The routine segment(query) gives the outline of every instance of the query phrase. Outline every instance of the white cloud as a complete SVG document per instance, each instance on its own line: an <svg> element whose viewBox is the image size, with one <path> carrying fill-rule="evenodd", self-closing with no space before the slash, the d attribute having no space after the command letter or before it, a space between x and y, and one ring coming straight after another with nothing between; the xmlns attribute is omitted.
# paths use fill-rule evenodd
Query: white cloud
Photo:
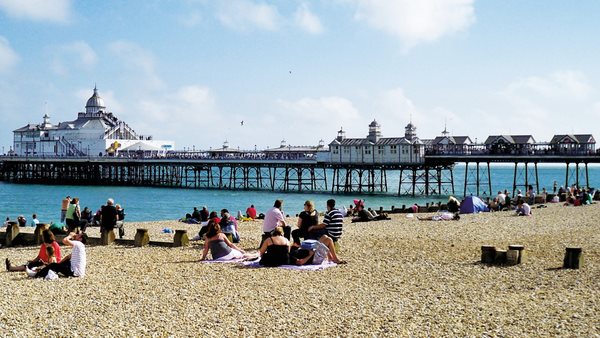
<svg viewBox="0 0 600 338"><path fill-rule="evenodd" d="M545 98L585 99L590 95L592 89L583 73L576 71L566 70L568 71L558 71L546 76L533 76L518 80L508 85L505 93L509 96L515 97L523 95L524 96L530 94L538 95Z"/></svg>
<svg viewBox="0 0 600 338"><path fill-rule="evenodd" d="M488 101L485 113L481 115L481 129L487 129L496 134L532 134L537 141L548 141L554 134L567 133L593 133L588 122L597 118L597 109L594 104L598 101L594 94L595 90L582 72L567 70L540 76L531 76L515 80L499 91Z"/></svg>
<svg viewBox="0 0 600 338"><path fill-rule="evenodd" d="M355 132L360 132L362 128L355 128L363 122L361 118L360 113L350 100L342 97L334 96L329 97L313 98L302 98L295 101L277 100L279 108L278 113L265 117L262 123L266 130L270 130L271 138L276 137L287 138L288 144L297 145L301 143L316 145L320 139L324 139L327 143L333 139L340 125L349 135ZM292 124L284 123L281 121L296 121Z"/></svg>
<svg viewBox="0 0 600 338"><path fill-rule="evenodd" d="M156 69L156 62L152 53L134 43L122 40L118 40L110 44L108 50L122 62L123 70L122 75L124 79L128 80L133 78L145 88L154 89L160 89L164 87L163 82L158 75Z"/></svg>
<svg viewBox="0 0 600 338"><path fill-rule="evenodd" d="M356 20L363 21L375 28L396 36L409 48L421 42L435 41L445 35L466 29L475 21L475 17L473 4L474 0L421 0L417 1L411 0L356 0L357 5Z"/></svg>
<svg viewBox="0 0 600 338"><path fill-rule="evenodd" d="M12 49L8 40L1 36L0 37L0 74L9 70L19 61L19 57L16 52Z"/></svg>
<svg viewBox="0 0 600 338"><path fill-rule="evenodd" d="M217 11L217 18L223 25L231 29L242 31L248 30L255 28L272 31L276 30L280 24L281 18L276 7L262 3L257 3L247 0L230 0L221 3Z"/></svg>
<svg viewBox="0 0 600 338"><path fill-rule="evenodd" d="M79 41L69 44L59 46L55 52L55 55L52 64L52 69L56 74L63 75L67 75L72 68L75 67L79 69L88 70L92 68L97 62L97 56L94 50L84 41Z"/></svg>
<svg viewBox="0 0 600 338"><path fill-rule="evenodd" d="M210 88L196 85L188 85L171 92L167 92L161 95L150 95L140 98L133 111L129 112L132 122L143 134L151 134L158 139L171 139L175 141L179 149L184 146L194 144L206 146L214 145L226 138L221 128L227 124L227 117L220 114L216 102L216 97Z"/></svg>
<svg viewBox="0 0 600 338"><path fill-rule="evenodd" d="M323 28L321 22L317 16L311 12L306 3L302 3L298 8L294 14L294 19L297 26L306 31L312 34L318 34L322 32Z"/></svg>
<svg viewBox="0 0 600 338"><path fill-rule="evenodd" d="M0 10L2 10L12 17L23 19L28 19L38 21L47 21L63 23L68 21L71 14L71 0L0 0Z"/></svg>

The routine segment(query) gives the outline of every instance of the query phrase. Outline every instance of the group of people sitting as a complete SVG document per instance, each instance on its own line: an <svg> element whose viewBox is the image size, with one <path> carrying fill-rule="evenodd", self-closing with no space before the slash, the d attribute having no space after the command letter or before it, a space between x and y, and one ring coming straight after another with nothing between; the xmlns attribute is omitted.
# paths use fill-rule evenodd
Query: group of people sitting
<svg viewBox="0 0 600 338"><path fill-rule="evenodd" d="M64 222L66 226L51 224L50 230L57 234L63 234L80 231L85 232L88 226L99 226L103 229L108 230L112 230L117 227L119 231L119 237L123 238L125 234L124 226L125 210L119 204L115 204L113 199L109 198L106 203L97 210L95 214L86 206L82 211L79 204L79 198L76 197L72 199L68 195L63 201L63 209L61 213L61 222ZM65 201L67 205L65 210Z"/></svg>
<svg viewBox="0 0 600 338"><path fill-rule="evenodd" d="M210 252L213 260L247 259L251 260L258 259L261 265L270 267L291 264L295 265L320 264L326 259L332 262L340 264L346 263L338 257L336 250L336 242L341 238L344 215L335 207L335 200L331 199L327 201L327 211L324 216L323 222L319 222L319 215L312 201L305 201L304 209L299 215L296 230L287 224L282 208L283 200L276 200L273 207L266 212L262 228L263 232L258 251L254 253L247 253L235 245L231 238L221 225L223 220L209 218L206 225L202 227L199 235L200 239L205 235L202 257L204 261Z"/></svg>
<svg viewBox="0 0 600 338"><path fill-rule="evenodd" d="M82 232L77 233L73 232L67 235L63 240L63 244L72 248L70 255L62 257L60 247L56 241L53 232L48 229L44 229L41 234L42 242L38 255L32 260L23 265L14 266L7 257L5 261L6 270L10 272L23 271L27 273L29 277L38 278L48 278L49 275L54 274L55 278L60 274L67 277L84 277L87 263L85 245L87 242L87 235Z"/></svg>
<svg viewBox="0 0 600 338"><path fill-rule="evenodd" d="M364 200L354 200L355 207L350 209L351 211L351 215L355 217L352 218L352 222L367 222L379 220L388 220L390 219L386 213L379 214L374 210L370 208L365 209Z"/></svg>

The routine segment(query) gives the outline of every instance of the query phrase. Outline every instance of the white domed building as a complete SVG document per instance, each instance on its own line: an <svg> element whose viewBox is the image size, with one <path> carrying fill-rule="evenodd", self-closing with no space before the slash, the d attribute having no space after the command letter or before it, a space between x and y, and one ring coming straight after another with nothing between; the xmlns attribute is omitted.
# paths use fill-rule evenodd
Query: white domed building
<svg viewBox="0 0 600 338"><path fill-rule="evenodd" d="M159 154L175 147L173 141L155 140L150 136L139 135L126 123L120 120L111 112L107 111L103 98L98 93L95 87L93 94L88 100L85 107L85 112L79 112L76 119L72 121L61 122L55 125L50 122L50 118L46 113L41 124L29 124L13 131L14 136L13 147L14 154L20 156L99 156L112 155L121 152L140 152L155 154Z"/></svg>

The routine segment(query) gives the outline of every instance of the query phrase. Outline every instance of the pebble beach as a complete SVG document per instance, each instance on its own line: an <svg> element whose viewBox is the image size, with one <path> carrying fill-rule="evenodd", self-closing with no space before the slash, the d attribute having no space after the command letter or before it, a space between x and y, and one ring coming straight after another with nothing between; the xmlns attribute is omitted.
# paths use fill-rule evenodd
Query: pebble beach
<svg viewBox="0 0 600 338"><path fill-rule="evenodd" d="M195 336L229 337L334 336L345 337L360 336L419 337L423 336L558 337L600 337L600 204L580 207L555 205L533 210L532 217L518 217L509 212L462 215L460 221L420 221L405 214L391 214L392 220L352 224L347 217L339 255L349 263L318 271L294 271L276 268L248 268L235 264L199 262L203 243L197 241L184 248L148 247L139 248L121 245L87 247L88 266L85 278L62 278L54 281L34 280L19 272L0 272L0 331L2 336L128 336L180 337ZM525 246L523 263L515 266L488 266L480 263L482 244L506 249L510 243ZM200 227L173 221L126 223L126 238L133 239L137 228L147 228L152 241L172 241L173 235L161 233L162 228L187 229L191 238ZM254 252L260 240L261 220L240 223L241 249ZM4 248L0 249L0 259L9 258L15 264L23 264L37 255L38 247ZM583 266L578 270L560 269L567 246L583 247ZM97 228L89 228L90 237L99 236ZM295 226L296 218L289 218L289 222ZM63 247L63 256L71 249Z"/></svg>

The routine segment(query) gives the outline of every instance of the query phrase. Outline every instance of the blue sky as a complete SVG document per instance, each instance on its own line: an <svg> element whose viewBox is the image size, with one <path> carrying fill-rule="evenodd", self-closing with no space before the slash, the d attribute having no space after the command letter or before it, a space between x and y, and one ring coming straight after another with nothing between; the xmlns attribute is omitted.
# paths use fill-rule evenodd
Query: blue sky
<svg viewBox="0 0 600 338"><path fill-rule="evenodd" d="M0 146L12 146L12 131L28 123L40 123L46 111L54 122L71 120L83 109L95 83L109 110L142 134L176 141L177 147L216 148L228 139L230 146L248 149L278 146L282 138L292 145L316 145L321 138L328 144L342 126L349 137L365 137L372 119L380 121L384 137L402 136L406 124L412 119L420 138L434 138L444 129L445 120L452 135L468 135L481 141L491 134L533 134L537 141L546 141L558 133L591 133L600 138L600 55L598 46L600 1L567 1L381 0L302 0L268 1L250 0L124 1L0 0L0 118L5 130L0 133Z"/></svg>

